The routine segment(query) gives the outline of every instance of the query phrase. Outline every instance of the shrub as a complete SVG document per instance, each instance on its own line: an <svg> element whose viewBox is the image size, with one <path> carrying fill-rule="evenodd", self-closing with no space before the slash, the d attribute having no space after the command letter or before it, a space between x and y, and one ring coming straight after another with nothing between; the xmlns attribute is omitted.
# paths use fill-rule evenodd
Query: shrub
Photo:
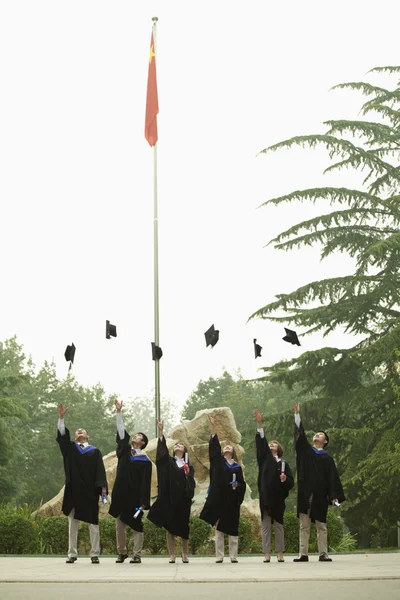
<svg viewBox="0 0 400 600"><path fill-rule="evenodd" d="M144 526L144 547L147 553L152 554L167 554L166 533L164 528L156 526L149 520L145 519L143 522Z"/></svg>
<svg viewBox="0 0 400 600"><path fill-rule="evenodd" d="M239 532L238 553L252 553L253 542L254 540L252 523L248 519L241 517L239 520Z"/></svg>
<svg viewBox="0 0 400 600"><path fill-rule="evenodd" d="M33 554L37 552L39 548L39 537L38 526L30 517L24 516L11 507L1 507L0 514L0 554Z"/></svg>
<svg viewBox="0 0 400 600"><path fill-rule="evenodd" d="M190 522L189 543L190 553L195 554L199 554L204 551L209 552L209 542L210 534L212 529L210 525L196 516L190 516Z"/></svg>
<svg viewBox="0 0 400 600"><path fill-rule="evenodd" d="M68 547L68 518L65 516L51 516L38 521L40 532L40 539L42 552L46 554L66 554Z"/></svg>

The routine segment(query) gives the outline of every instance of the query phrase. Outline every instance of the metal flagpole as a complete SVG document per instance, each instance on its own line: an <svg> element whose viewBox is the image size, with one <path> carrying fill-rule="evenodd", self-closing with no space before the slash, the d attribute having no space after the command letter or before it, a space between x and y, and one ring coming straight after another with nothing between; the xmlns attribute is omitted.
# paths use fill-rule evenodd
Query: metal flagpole
<svg viewBox="0 0 400 600"><path fill-rule="evenodd" d="M154 242L154 344L159 347L159 293L158 270L158 205L157 182L157 141L153 147L153 161L154 193L154 218L153 222ZM160 360L154 360L155 370L155 415L157 420L161 419L160 400ZM152 27L155 59L157 56L156 29L157 17L152 17L153 29ZM155 429L155 436L158 437L158 430L156 424Z"/></svg>

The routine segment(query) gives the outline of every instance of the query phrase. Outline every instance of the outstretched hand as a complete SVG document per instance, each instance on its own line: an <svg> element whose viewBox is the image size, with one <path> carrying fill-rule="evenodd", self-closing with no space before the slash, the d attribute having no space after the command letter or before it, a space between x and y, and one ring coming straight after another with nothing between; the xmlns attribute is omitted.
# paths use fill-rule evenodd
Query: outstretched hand
<svg viewBox="0 0 400 600"><path fill-rule="evenodd" d="M123 406L123 402L122 400L120 401L117 399L116 398L114 402L117 412L120 412Z"/></svg>
<svg viewBox="0 0 400 600"><path fill-rule="evenodd" d="M297 403L293 401L293 406L296 414L299 414L300 412L300 403Z"/></svg>
<svg viewBox="0 0 400 600"><path fill-rule="evenodd" d="M65 418L64 417L66 413L68 410L68 408L64 408L63 404L61 402L58 406L59 413L59 417L61 420Z"/></svg>
<svg viewBox="0 0 400 600"><path fill-rule="evenodd" d="M254 413L254 415L256 419L258 425L262 426L263 414L261 413L257 410L255 410Z"/></svg>
<svg viewBox="0 0 400 600"><path fill-rule="evenodd" d="M163 437L163 432L164 422L157 419L156 418L156 423L159 433L159 437Z"/></svg>

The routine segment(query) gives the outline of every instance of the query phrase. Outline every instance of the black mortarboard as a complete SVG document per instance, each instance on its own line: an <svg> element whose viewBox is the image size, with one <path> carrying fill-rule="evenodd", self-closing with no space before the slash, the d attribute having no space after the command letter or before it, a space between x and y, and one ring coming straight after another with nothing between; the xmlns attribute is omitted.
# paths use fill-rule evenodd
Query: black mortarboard
<svg viewBox="0 0 400 600"><path fill-rule="evenodd" d="M72 365L74 361L74 359L76 348L74 344L72 342L72 345L68 345L66 348L64 355L66 360L70 362L69 370L71 370Z"/></svg>
<svg viewBox="0 0 400 600"><path fill-rule="evenodd" d="M295 331L290 330L285 327L284 330L285 328L286 335L282 338L283 340L292 344L296 344L296 345L300 346L300 343L297 335Z"/></svg>
<svg viewBox="0 0 400 600"><path fill-rule="evenodd" d="M260 357L261 357L261 352L262 348L259 344L255 343L257 342L257 339L254 338L253 340L254 348L255 358Z"/></svg>
<svg viewBox="0 0 400 600"><path fill-rule="evenodd" d="M210 344L212 348L213 347L215 346L219 339L219 330L215 330L214 325L213 325L204 333L206 342L206 346L207 348Z"/></svg>
<svg viewBox="0 0 400 600"><path fill-rule="evenodd" d="M152 349L152 359L155 360L160 360L163 355L162 349L154 343L153 342L151 343Z"/></svg>
<svg viewBox="0 0 400 600"><path fill-rule="evenodd" d="M109 320L106 320L106 338L109 339L112 337L117 337L117 334L116 325L112 325Z"/></svg>

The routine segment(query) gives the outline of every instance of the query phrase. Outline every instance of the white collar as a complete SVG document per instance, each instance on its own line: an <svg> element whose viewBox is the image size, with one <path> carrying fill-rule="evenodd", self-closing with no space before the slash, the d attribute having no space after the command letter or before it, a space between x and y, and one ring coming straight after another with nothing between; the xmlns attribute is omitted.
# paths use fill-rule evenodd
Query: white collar
<svg viewBox="0 0 400 600"><path fill-rule="evenodd" d="M85 448L89 445L88 442L75 442L78 446L82 446L82 444L84 448Z"/></svg>

